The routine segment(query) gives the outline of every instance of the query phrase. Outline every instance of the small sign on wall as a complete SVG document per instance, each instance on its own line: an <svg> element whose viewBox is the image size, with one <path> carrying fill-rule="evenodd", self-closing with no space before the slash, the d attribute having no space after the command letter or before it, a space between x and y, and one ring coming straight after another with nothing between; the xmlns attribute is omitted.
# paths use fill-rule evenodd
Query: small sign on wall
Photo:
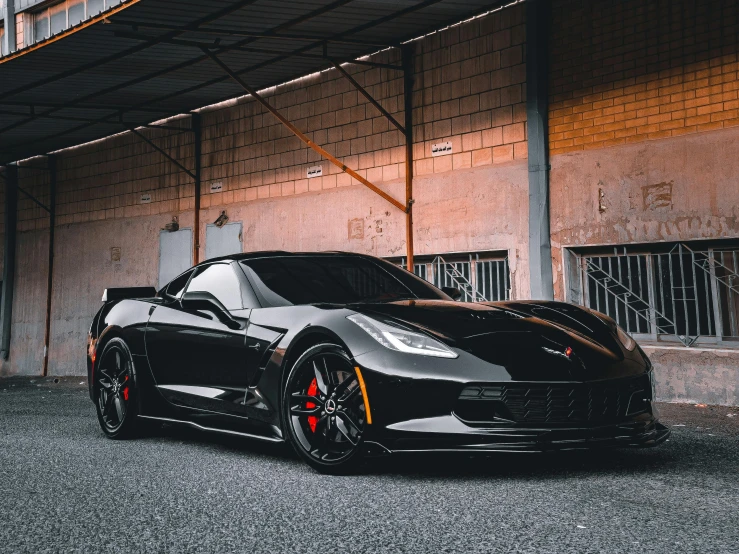
<svg viewBox="0 0 739 554"><path fill-rule="evenodd" d="M210 184L210 192L213 193L217 192L221 192L223 188L223 182L221 181L216 181Z"/></svg>
<svg viewBox="0 0 739 554"><path fill-rule="evenodd" d="M452 144L449 140L445 142L432 145L431 152L433 157L451 154L452 152Z"/></svg>
<svg viewBox="0 0 739 554"><path fill-rule="evenodd" d="M111 247L111 261L114 262L120 262L121 260L121 247Z"/></svg>
<svg viewBox="0 0 739 554"><path fill-rule="evenodd" d="M311 178L318 177L322 176L322 166L318 165L319 166L313 166L308 168L307 171L307 178Z"/></svg>
<svg viewBox="0 0 739 554"><path fill-rule="evenodd" d="M151 203L152 199L151 194L147 193L143 194L141 194L140 199L140 203L144 204L147 203Z"/></svg>

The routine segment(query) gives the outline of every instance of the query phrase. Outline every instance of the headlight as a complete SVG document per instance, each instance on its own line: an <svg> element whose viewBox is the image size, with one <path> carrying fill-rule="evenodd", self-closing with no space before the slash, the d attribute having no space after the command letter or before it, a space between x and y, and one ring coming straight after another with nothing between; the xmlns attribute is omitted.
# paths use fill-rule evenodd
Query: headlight
<svg viewBox="0 0 739 554"><path fill-rule="evenodd" d="M636 344L635 340L624 330L620 326L616 325L616 331L619 339L622 344L627 350L631 351L635 348Z"/></svg>
<svg viewBox="0 0 739 554"><path fill-rule="evenodd" d="M346 318L356 324L366 332L374 339L385 347L394 350L407 353L444 358L457 358L458 355L441 342L421 333L411 331L384 323L359 314L354 314Z"/></svg>

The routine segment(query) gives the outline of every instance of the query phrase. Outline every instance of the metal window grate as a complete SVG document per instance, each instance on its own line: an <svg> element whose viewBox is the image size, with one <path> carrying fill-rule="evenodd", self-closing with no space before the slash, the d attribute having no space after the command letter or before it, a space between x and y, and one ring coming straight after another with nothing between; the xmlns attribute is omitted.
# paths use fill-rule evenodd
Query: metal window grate
<svg viewBox="0 0 739 554"><path fill-rule="evenodd" d="M503 256L493 258L489 255L476 253L463 255L433 256L427 261L414 264L414 273L438 287L456 287L462 291L462 301L471 302L500 301L511 300L511 282L508 258ZM400 267L406 268L406 263L404 258L400 260Z"/></svg>
<svg viewBox="0 0 739 554"><path fill-rule="evenodd" d="M729 248L696 249L682 243L661 246L662 252L627 252L626 247L618 247L611 255L577 255L582 281L582 303L591 308L607 314L630 333L652 336L656 339L676 339L688 346L701 342L739 341L739 249Z"/></svg>

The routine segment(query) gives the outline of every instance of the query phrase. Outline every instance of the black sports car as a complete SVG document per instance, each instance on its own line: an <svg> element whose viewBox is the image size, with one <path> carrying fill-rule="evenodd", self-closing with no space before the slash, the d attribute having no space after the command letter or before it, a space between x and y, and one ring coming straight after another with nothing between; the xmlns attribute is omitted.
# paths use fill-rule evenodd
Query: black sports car
<svg viewBox="0 0 739 554"><path fill-rule="evenodd" d="M113 439L131 436L147 420L173 422L275 442L289 441L303 459L319 471L335 473L351 471L363 457L410 451L539 451L607 446L655 446L666 439L670 431L657 422L653 398L654 375L648 358L630 336L605 315L565 303L524 301L473 304L454 301L458 289L440 289L385 260L342 252L316 253L260 252L208 260L183 273L157 292L154 288L108 289L90 330L88 350L89 391L104 433Z"/></svg>

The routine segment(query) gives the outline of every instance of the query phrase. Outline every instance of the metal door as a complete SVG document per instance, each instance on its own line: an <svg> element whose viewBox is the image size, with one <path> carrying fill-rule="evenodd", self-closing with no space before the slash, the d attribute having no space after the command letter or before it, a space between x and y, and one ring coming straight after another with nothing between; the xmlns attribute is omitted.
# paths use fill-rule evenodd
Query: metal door
<svg viewBox="0 0 739 554"><path fill-rule="evenodd" d="M159 240L160 244L159 253L159 273L158 288L162 287L174 278L182 273L193 265L192 260L193 247L192 244L192 231L189 227L173 232L161 230Z"/></svg>
<svg viewBox="0 0 739 554"><path fill-rule="evenodd" d="M206 250L205 255L207 259L243 252L242 243L242 222L235 222L225 224L221 227L211 224L207 225L206 230Z"/></svg>

